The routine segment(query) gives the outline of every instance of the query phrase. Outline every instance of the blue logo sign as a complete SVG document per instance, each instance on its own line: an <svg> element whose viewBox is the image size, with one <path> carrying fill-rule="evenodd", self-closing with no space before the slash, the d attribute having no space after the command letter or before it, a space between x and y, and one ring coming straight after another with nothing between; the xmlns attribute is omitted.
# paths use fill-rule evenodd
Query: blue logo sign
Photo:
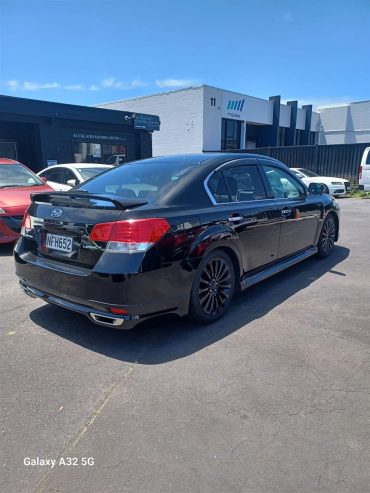
<svg viewBox="0 0 370 493"><path fill-rule="evenodd" d="M245 99L241 99L243 100L229 100L228 102L227 109L230 110L242 111L245 101Z"/></svg>

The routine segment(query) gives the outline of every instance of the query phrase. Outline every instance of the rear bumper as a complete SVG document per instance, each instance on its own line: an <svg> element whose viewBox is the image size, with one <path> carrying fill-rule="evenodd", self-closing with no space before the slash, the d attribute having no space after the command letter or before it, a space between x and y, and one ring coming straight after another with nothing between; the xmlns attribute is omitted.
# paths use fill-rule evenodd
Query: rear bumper
<svg viewBox="0 0 370 493"><path fill-rule="evenodd" d="M75 312L80 313L88 317L91 321L100 325L109 326L116 328L129 329L133 328L140 320L140 316L124 315L114 315L104 310L100 310L61 298L47 293L29 285L26 281L20 279L20 286L25 294L33 298L39 298L47 302Z"/></svg>
<svg viewBox="0 0 370 493"><path fill-rule="evenodd" d="M108 325L123 329L131 328L142 320L166 313L175 313L184 316L188 311L192 273L183 271L179 264L172 264L168 267L148 272L140 272L128 275L123 273L109 274L86 269L80 269L79 273L62 265L58 267L55 262L48 262L29 253L21 253L22 237L17 244L14 252L16 273L20 279L20 284L25 293L31 296L40 298L45 301L85 315L92 321L101 325ZM108 308L119 308L126 311L127 315L113 315ZM101 317L115 319L118 323L109 321L102 321Z"/></svg>

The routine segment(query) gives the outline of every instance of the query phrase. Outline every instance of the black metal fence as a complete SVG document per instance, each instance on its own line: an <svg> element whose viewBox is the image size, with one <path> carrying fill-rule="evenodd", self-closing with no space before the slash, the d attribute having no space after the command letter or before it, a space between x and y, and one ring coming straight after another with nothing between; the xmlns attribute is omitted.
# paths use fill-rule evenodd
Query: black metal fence
<svg viewBox="0 0 370 493"><path fill-rule="evenodd" d="M291 167L299 167L306 168L325 176L334 176L348 179L353 182L358 180L358 171L362 156L365 148L370 146L370 143L363 143L359 144L316 145L282 147L270 147L242 150L226 151L230 152L263 154L279 160Z"/></svg>

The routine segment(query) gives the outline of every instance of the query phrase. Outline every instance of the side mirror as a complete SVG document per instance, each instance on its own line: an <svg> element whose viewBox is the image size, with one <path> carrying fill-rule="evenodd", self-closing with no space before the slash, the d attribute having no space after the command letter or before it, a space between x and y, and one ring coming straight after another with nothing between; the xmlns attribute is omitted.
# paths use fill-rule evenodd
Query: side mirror
<svg viewBox="0 0 370 493"><path fill-rule="evenodd" d="M309 189L310 195L322 195L325 191L324 185L319 183L312 183L309 185Z"/></svg>
<svg viewBox="0 0 370 493"><path fill-rule="evenodd" d="M77 186L76 185L77 180L75 179L71 179L67 181L67 185L73 187Z"/></svg>
<svg viewBox="0 0 370 493"><path fill-rule="evenodd" d="M42 176L40 177L39 177L42 182L43 183L47 183L48 179L47 181L47 177L43 176Z"/></svg>

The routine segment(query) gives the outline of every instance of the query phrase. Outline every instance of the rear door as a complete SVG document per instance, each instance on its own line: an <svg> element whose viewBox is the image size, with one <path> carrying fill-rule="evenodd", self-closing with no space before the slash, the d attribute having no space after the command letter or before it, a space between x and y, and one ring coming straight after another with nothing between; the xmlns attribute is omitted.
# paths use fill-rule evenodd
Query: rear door
<svg viewBox="0 0 370 493"><path fill-rule="evenodd" d="M240 239L239 245L243 259L244 272L251 271L276 260L278 252L281 216L273 200L268 199L266 190L258 166L256 159L246 159L234 164L230 163L214 173L209 179L207 186L213 198L213 202L218 209L217 214L221 221L236 232Z"/></svg>
<svg viewBox="0 0 370 493"><path fill-rule="evenodd" d="M269 162L261 160L265 174L273 196L273 200L280 215L281 221L281 227L280 242L278 252L278 258L283 258L310 247L315 244L317 236L319 221L322 214L322 204L317 196L309 196L306 189L298 179L290 172L286 171L281 166L275 166Z"/></svg>

